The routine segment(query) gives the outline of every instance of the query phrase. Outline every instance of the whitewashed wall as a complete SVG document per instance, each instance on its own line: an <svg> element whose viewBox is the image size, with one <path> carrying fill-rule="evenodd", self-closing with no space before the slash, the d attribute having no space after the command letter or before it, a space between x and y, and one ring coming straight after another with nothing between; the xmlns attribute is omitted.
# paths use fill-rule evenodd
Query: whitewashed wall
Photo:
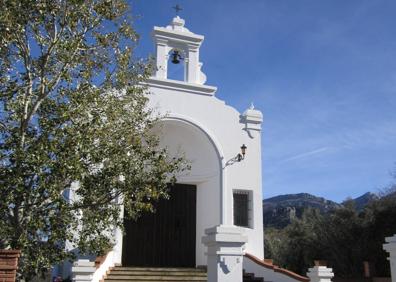
<svg viewBox="0 0 396 282"><path fill-rule="evenodd" d="M242 228L249 239L245 250L263 259L262 197L261 184L261 145L260 134L255 133L253 139L245 130L246 124L241 121L241 114L237 111L212 95L199 94L186 91L181 83L180 89L176 89L165 81L152 79L150 84L150 106L166 116L163 133L163 143L173 150L184 150L188 159L192 160L192 170L190 174L181 178L180 183L198 184L197 211L197 265L206 264L206 259L201 241L205 229L218 224L233 225L233 190L252 190L253 199L252 224L251 228ZM245 160L231 164L226 164L239 153L242 144L246 144L247 152Z"/></svg>

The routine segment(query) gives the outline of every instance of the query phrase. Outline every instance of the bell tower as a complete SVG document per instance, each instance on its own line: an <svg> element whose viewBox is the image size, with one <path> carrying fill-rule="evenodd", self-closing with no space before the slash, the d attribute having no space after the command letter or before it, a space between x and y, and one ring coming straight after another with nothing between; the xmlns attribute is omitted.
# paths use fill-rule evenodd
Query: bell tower
<svg viewBox="0 0 396 282"><path fill-rule="evenodd" d="M193 33L186 28L184 20L177 15L167 27L154 27L152 34L154 40L156 53L156 71L153 77L155 79L164 80L168 80L168 62L170 57L171 59L170 63L184 63L184 82L189 84L202 85L206 82L206 75L201 70L202 64L199 60L199 49L204 39L204 36Z"/></svg>

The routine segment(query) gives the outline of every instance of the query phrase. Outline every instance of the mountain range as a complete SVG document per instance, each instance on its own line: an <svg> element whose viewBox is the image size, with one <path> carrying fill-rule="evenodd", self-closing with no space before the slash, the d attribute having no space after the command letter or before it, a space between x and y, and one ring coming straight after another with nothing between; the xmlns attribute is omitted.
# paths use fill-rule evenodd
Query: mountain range
<svg viewBox="0 0 396 282"><path fill-rule="evenodd" d="M339 203L306 193L299 193L297 194L289 194L277 196L263 200L263 215L264 227L283 228L289 224L293 218L301 218L302 215L305 209L310 208L314 208L318 209L323 213L327 213L342 206L346 202ZM368 192L356 198L347 200L353 202L357 210L361 210L371 201L378 198L375 194Z"/></svg>

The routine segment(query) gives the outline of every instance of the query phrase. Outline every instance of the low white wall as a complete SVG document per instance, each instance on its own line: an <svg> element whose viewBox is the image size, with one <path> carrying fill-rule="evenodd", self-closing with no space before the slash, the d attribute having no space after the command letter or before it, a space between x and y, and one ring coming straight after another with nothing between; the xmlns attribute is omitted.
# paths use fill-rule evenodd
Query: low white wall
<svg viewBox="0 0 396 282"><path fill-rule="evenodd" d="M99 267L100 268L97 268L93 275L92 281L90 282L98 282L103 279L107 272L110 268L115 266L115 253L114 251L110 251L107 255L105 259Z"/></svg>
<svg viewBox="0 0 396 282"><path fill-rule="evenodd" d="M309 282L310 280L309 278L302 276L292 272L285 269L280 268L277 266L266 263L253 256L249 255L245 255L243 259L243 269L248 273L253 273L256 277L260 277L265 279L265 281L288 282Z"/></svg>

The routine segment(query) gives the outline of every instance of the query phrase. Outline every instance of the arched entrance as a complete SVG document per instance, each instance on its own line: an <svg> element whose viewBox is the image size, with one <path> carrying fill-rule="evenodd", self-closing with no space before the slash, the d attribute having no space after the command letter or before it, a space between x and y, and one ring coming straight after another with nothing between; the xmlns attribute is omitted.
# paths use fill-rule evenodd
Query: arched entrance
<svg viewBox="0 0 396 282"><path fill-rule="evenodd" d="M170 188L170 199L161 201L157 205L157 212L153 214L148 214L137 220L137 222L125 221L125 234L123 238L122 257L122 265L127 266L155 266L178 267L193 267L206 264L206 259L204 253L204 247L200 241L206 228L219 224L221 216L221 161L213 141L206 135L204 131L192 123L178 119L167 119L161 123L157 130L161 137L161 146L166 147L171 154L178 155L182 152L191 163L191 171L178 177L178 184Z"/></svg>
<svg viewBox="0 0 396 282"><path fill-rule="evenodd" d="M123 247L123 259L122 264L125 266L145 266L178 267L195 267L196 208L196 185L177 184L170 187L170 198L167 200L163 199L155 203L156 213L146 213L136 221L130 220L125 220L124 225L126 237Z"/></svg>

